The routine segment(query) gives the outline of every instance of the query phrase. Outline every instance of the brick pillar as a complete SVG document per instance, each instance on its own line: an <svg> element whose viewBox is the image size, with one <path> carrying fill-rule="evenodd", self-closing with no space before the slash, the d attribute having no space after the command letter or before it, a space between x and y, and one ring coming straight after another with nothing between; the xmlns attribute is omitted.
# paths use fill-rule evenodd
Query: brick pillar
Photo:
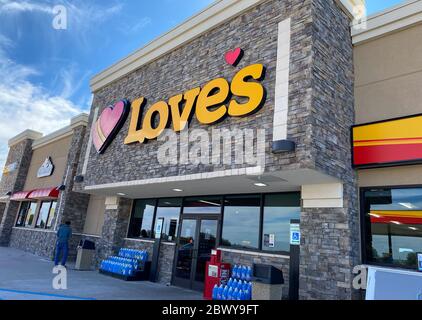
<svg viewBox="0 0 422 320"><path fill-rule="evenodd" d="M0 195L4 196L9 192L13 193L23 191L32 156L32 144L34 140L42 137L42 134L31 130L27 130L13 138L9 142L9 151L6 165L14 169L3 175L0 184ZM0 246L9 246L10 236L16 217L19 207L19 202L11 201L7 201L0 224Z"/></svg>
<svg viewBox="0 0 422 320"><path fill-rule="evenodd" d="M82 145L86 131L86 120L80 120L76 121L72 119L73 134L68 156L67 166L63 179L63 183L66 188L60 195L60 199L58 211L58 225L67 221L71 221L73 232L82 233L84 227L86 215L90 197L86 194L78 193L73 191L74 181L74 177L76 173Z"/></svg>
<svg viewBox="0 0 422 320"><path fill-rule="evenodd" d="M108 256L115 254L124 244L124 239L127 235L127 230L131 212L132 200L114 197L106 198L106 208L104 218L104 225L102 231L102 236L98 244L97 251L97 261L101 260Z"/></svg>

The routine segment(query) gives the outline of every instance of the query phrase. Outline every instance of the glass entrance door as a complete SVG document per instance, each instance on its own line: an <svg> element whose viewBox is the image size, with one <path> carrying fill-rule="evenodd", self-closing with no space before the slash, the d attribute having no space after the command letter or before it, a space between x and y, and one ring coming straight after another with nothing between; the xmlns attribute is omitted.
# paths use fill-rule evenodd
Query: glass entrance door
<svg viewBox="0 0 422 320"><path fill-rule="evenodd" d="M176 259L174 270L173 284L179 286L195 290L203 290L205 275L206 262L210 260L211 254L211 250L216 248L218 236L218 217L212 217L194 216L192 217L185 217L182 221L180 231L179 240L177 244Z"/></svg>

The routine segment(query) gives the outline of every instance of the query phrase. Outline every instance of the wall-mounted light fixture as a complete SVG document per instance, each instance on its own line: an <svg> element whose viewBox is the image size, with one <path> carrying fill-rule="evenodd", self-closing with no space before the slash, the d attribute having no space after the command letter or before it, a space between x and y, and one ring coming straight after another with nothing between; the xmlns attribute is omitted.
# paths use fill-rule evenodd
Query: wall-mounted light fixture
<svg viewBox="0 0 422 320"><path fill-rule="evenodd" d="M76 176L75 175L74 181L77 183L82 183L84 180L84 176L80 175Z"/></svg>

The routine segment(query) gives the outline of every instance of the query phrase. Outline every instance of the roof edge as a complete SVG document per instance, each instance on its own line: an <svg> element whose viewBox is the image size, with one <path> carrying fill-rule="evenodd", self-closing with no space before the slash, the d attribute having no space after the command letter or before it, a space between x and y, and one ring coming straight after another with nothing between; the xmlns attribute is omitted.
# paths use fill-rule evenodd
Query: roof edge
<svg viewBox="0 0 422 320"><path fill-rule="evenodd" d="M171 30L157 38L91 78L90 84L91 90L94 93L113 82L138 69L142 66L159 58L198 37L204 33L258 5L269 0L216 0L203 10L189 18ZM347 13L349 17L353 17L353 7L358 3L364 3L364 0L335 0L343 10Z"/></svg>

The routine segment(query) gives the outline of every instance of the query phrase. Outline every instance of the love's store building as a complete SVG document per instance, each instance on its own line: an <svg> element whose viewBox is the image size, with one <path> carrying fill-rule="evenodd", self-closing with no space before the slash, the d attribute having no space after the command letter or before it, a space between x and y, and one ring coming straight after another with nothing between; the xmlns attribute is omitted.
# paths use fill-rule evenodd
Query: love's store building
<svg viewBox="0 0 422 320"><path fill-rule="evenodd" d="M422 1L411 1L368 18L365 29L351 23L354 1L341 0L219 0L172 30L95 76L90 83L94 98L80 152L75 152L77 167L62 188L82 198L77 202L69 200L58 217L71 217L75 225L76 238L96 241L96 263L124 248L146 249L156 265L158 282L198 290L203 289L206 263L213 248L221 249L223 262L242 265L267 264L282 270L284 275L283 295L286 299L297 293L300 299L360 299L364 291L353 288L353 268L362 264L385 267L389 270L417 270L417 252L422 252L421 109L419 84L421 79L422 28L415 16L422 11ZM6 195L1 230L4 244L25 249L33 247L29 240L15 241L13 235L18 232L39 233L37 225L19 227L19 208L28 206L28 200L16 199L31 190L23 185ZM300 238L296 238L291 229L300 223ZM3 175L2 186L8 178Z"/></svg>

